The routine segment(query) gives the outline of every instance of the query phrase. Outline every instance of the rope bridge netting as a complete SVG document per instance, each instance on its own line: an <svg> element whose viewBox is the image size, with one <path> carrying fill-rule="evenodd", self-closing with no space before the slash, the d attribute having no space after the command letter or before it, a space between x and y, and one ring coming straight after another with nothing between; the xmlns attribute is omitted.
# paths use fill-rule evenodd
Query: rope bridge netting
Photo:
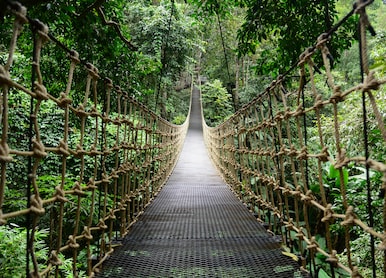
<svg viewBox="0 0 386 278"><path fill-rule="evenodd" d="M357 1L351 12L330 31L320 35L315 45L309 48L301 55L297 64L291 70L275 79L267 89L220 126L204 128L205 141L211 157L223 178L260 221L264 222L272 233L280 235L289 252L297 255L297 260L315 277L385 277L386 236L385 231L386 220L385 199L386 182L385 145L386 138L385 119L385 77L382 71L370 71L366 37L366 30L373 32L365 8L373 1ZM350 16L359 16L359 41L360 53L357 65L363 73L356 84L347 84L340 81L331 66L333 60L328 47L333 35ZM362 132L353 132L353 125L361 126ZM367 264L368 274L362 274L362 264ZM350 118L344 118L350 110ZM367 249L368 257L362 257ZM374 143L374 135L379 139Z"/></svg>
<svg viewBox="0 0 386 278"><path fill-rule="evenodd" d="M4 64L0 65L1 119L0 163L1 167L0 192L0 227L2 232L17 229L15 223L26 226L27 248L25 274L1 273L13 277L76 277L93 276L98 269L163 185L174 167L186 133L188 121L180 126L170 124L130 97L128 93L113 85L110 79L102 77L94 66L81 60L76 51L69 50L50 34L46 25L27 16L25 8L18 3L9 1L7 9L14 18L13 31L10 41L9 52L5 54ZM57 47L67 54L68 75L63 77L42 76L42 70L50 62L49 51L45 52L46 47ZM17 42L21 32L30 32L30 42L34 42L32 62L21 66L16 58L29 53L20 53ZM18 254L5 254L3 249L0 264L6 264L18 259ZM22 67L30 73L32 81L23 79L14 69ZM59 79L67 80L64 91L50 90ZM52 125L57 126L61 133L52 135ZM15 121L17 117L24 117L22 122Z"/></svg>

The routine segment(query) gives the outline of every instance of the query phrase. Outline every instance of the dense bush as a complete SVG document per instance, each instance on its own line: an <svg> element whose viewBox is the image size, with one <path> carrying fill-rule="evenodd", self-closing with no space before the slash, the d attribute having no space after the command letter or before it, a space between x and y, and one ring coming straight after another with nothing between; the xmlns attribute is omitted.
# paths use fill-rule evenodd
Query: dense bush
<svg viewBox="0 0 386 278"><path fill-rule="evenodd" d="M215 126L221 123L229 117L232 113L232 106L231 97L227 91L222 85L221 81L217 80L213 80L215 81L206 83L201 86L201 93L203 109L204 117L206 121L209 126Z"/></svg>

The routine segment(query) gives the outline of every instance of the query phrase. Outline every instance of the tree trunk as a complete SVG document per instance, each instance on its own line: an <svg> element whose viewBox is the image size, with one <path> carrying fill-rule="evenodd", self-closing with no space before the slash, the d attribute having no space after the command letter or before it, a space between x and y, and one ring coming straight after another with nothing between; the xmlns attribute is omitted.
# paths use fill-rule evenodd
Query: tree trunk
<svg viewBox="0 0 386 278"><path fill-rule="evenodd" d="M161 101L160 106L161 104L161 117L165 119L167 119L167 115L166 102L168 96L167 91L166 89L162 89L162 94Z"/></svg>
<svg viewBox="0 0 386 278"><path fill-rule="evenodd" d="M236 55L235 63L236 67L235 80L235 87L232 91L234 103L235 110L236 112L239 108L239 87L240 69L240 61L238 57Z"/></svg>
<svg viewBox="0 0 386 278"><path fill-rule="evenodd" d="M240 78L241 83L241 87L244 87L245 85L245 61L244 57L242 57L241 62L241 80Z"/></svg>

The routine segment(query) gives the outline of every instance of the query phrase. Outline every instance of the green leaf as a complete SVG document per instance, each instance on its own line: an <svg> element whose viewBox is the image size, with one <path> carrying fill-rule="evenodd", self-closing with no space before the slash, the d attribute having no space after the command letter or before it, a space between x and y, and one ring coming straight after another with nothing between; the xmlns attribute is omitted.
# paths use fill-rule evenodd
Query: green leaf
<svg viewBox="0 0 386 278"><path fill-rule="evenodd" d="M349 175L348 170L343 168L342 170L335 169L334 165L332 163L329 168L328 178L335 179L335 185L340 187L341 183L340 173L342 173L344 186L346 186L348 182L348 179Z"/></svg>
<svg viewBox="0 0 386 278"><path fill-rule="evenodd" d="M310 187L310 188L312 192L318 194L316 193L320 193L320 186L317 184L312 184Z"/></svg>
<svg viewBox="0 0 386 278"><path fill-rule="evenodd" d="M338 178L339 176L339 171L336 169L335 168L333 164L331 164L329 168L329 178Z"/></svg>
<svg viewBox="0 0 386 278"><path fill-rule="evenodd" d="M346 186L348 182L348 177L349 175L347 169L342 169L343 178L344 186ZM338 173L338 177L336 177L336 185L339 186L341 185L340 180L341 182L340 177L340 176ZM339 171L337 172L339 173Z"/></svg>
<svg viewBox="0 0 386 278"><path fill-rule="evenodd" d="M331 278L331 276L326 273L323 269L320 269L318 273L318 278Z"/></svg>

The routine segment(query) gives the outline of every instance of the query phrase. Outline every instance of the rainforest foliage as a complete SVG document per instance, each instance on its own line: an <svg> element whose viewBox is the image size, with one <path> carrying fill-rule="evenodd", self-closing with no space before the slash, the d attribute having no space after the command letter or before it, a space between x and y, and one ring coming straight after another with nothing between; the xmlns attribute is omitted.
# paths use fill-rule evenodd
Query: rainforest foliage
<svg viewBox="0 0 386 278"><path fill-rule="evenodd" d="M36 18L48 25L51 33L60 43L79 52L81 60L93 63L102 75L109 78L132 96L168 120L178 124L183 122L189 110L190 84L199 78L207 81L202 87L205 116L209 125L218 125L234 112L257 96L277 76L284 73L295 63L304 49L315 43L318 35L328 30L352 8L352 0L321 0L317 1L299 0L270 0L266 1L230 0L185 1L113 0L69 0L65 1L43 0L25 0L20 2L27 6L30 18ZM351 62L358 59L358 48L356 38L358 17L353 17L331 38L330 49L338 71L336 78L344 82L360 79L360 70ZM374 1L368 12L376 35L371 40L370 60L380 74L386 73L386 6L384 1ZM42 69L42 77L58 81L48 90L54 95L59 95L64 88L68 60L59 48L49 45L44 49L47 66ZM22 112L29 103L28 99L13 95L10 101L11 110L9 120L13 122L14 144L29 144L25 131L28 115ZM0 63L5 64L12 25L10 16L2 13L6 1L0 0ZM365 199L363 169L356 169L347 174L353 196L361 206ZM18 50L14 55L20 65L29 64L33 50L29 30L19 37ZM0 250L17 253L21 245L13 244L2 245L1 241L14 242L23 234L17 230L8 227L0 229ZM62 132L61 127L55 124L54 107L42 107L42 124L48 128L53 141ZM16 186L9 186L7 194L13 197L5 200L4 205L10 208L24 207L27 201L24 193ZM352 113L360 113L359 107L353 107L347 102L347 114L339 115L349 123L342 128L349 133L361 132L361 125L350 121ZM370 133L372 142L379 158L385 160L386 154L379 132L375 129ZM332 200L336 195L334 170L327 167L324 174L326 186L330 188ZM14 75L27 84L31 79L31 73L22 67L12 69ZM358 235L357 248L363 262L368 256L368 251L361 248L364 239ZM47 185L47 195L56 177L43 175L39 181ZM54 161L47 160L43 165L45 172L57 172ZM23 185L26 181L19 177L9 177L9 183ZM354 151L359 145L347 138L345 143ZM16 172L25 170L23 164L12 164ZM24 219L16 219L14 223L22 227ZM314 136L316 127L310 125L309 132ZM371 177L378 184L381 178L375 174ZM332 126L322 132L333 134ZM380 201L373 205L381 210L382 205ZM337 240L342 231L336 226ZM4 273L1 267L3 261L0 254L0 273ZM71 226L71 219L67 219L65 224ZM325 121L329 122L331 115L326 115ZM76 80L81 88L84 81ZM381 106L386 114L386 103ZM39 236L43 243L44 233ZM385 100L386 92L381 92Z"/></svg>

